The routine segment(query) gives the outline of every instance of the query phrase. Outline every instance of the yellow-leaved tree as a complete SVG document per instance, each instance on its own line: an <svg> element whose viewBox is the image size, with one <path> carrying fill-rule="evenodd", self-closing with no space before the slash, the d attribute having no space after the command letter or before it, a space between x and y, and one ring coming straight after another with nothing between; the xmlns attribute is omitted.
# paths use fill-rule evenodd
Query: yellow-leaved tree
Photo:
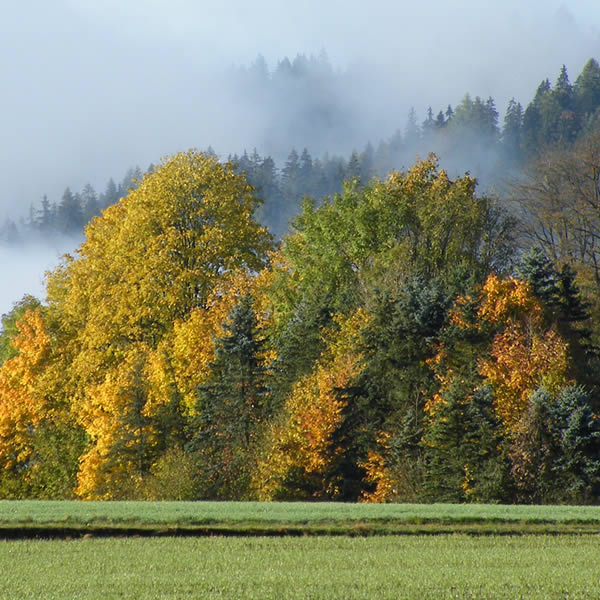
<svg viewBox="0 0 600 600"><path fill-rule="evenodd" d="M50 354L51 339L44 326L40 308L26 313L17 323L18 334L12 342L18 354L5 362L0 369L0 461L5 469L25 463L31 455L31 445L32 431L43 419L47 409L45 396L39 393L37 386L37 374L44 366Z"/></svg>
<svg viewBox="0 0 600 600"><path fill-rule="evenodd" d="M64 379L64 369L67 359L68 346L61 343L48 327L46 322L51 320L40 307L26 311L16 323L16 332L11 342L16 354L0 365L0 497L18 498L25 497L62 498L72 495L77 464L77 458L83 443L82 432L75 424L72 418L68 401L70 383Z"/></svg>
<svg viewBox="0 0 600 600"><path fill-rule="evenodd" d="M228 293L222 283L235 272L256 273L265 265L267 253L273 243L270 235L252 216L259 202L242 175L235 174L232 164L221 164L213 157L191 151L171 157L143 177L137 188L86 227L86 239L74 255L48 277L48 300L58 316L62 330L70 332L76 352L69 366L69 377L78 384L71 400L72 410L91 440L82 458L77 493L84 498L115 498L136 495L136 487L162 453L180 438L190 383L185 381L186 355L210 355L211 335L226 309L219 295ZM213 324L189 326L199 320ZM208 318L212 308L219 314Z"/></svg>

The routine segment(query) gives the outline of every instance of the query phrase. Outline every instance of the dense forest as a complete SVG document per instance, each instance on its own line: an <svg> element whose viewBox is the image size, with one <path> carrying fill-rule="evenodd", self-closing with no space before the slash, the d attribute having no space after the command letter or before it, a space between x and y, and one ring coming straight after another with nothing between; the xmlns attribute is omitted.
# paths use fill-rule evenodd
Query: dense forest
<svg viewBox="0 0 600 600"><path fill-rule="evenodd" d="M219 160L213 151L180 153L147 170L128 173L120 186L111 181L100 196L89 186L77 193L67 190L58 204L44 200L21 226L6 222L5 240L79 231L87 223L84 243L47 277L47 301L25 296L2 320L0 345L0 497L112 499L333 499L353 501L554 502L593 503L600 502L600 267L598 245L600 238L600 66L591 59L572 85L563 66L554 85L544 79L526 110L513 99L500 128L494 100L466 96L459 105L436 113L430 109L422 125L412 110L405 131L343 159L292 150L282 168L256 151ZM261 75L276 88L283 78L324 77L324 59L297 59ZM498 196L478 192L477 180L451 160L471 160L483 179L503 192ZM256 77L256 64L245 76Z"/></svg>

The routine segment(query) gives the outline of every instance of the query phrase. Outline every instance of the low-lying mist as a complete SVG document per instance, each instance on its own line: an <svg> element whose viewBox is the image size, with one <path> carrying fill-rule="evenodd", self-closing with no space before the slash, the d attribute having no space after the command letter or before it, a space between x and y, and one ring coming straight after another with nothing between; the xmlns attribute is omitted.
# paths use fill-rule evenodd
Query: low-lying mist
<svg viewBox="0 0 600 600"><path fill-rule="evenodd" d="M0 261L3 284L0 290L0 315L8 313L14 304L26 294L34 296L41 300L45 300L45 288L44 284L45 272L56 268L65 253L72 253L81 241L81 238L69 237L64 237L51 240L42 240L11 246L0 245Z"/></svg>

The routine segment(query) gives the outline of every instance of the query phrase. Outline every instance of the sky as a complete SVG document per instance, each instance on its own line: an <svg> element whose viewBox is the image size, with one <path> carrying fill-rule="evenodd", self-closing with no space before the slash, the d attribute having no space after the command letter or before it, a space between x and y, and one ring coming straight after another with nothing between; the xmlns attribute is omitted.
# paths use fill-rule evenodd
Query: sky
<svg viewBox="0 0 600 600"><path fill-rule="evenodd" d="M356 72L355 101L364 109L364 122L373 127L372 141L403 127L411 106L422 120L429 105L436 111L459 102L466 92L495 99L501 116L511 95L526 105L543 77L554 81L564 62L573 80L590 57L600 58L600 2L596 0L527 0L467 0L416 2L381 0L305 0L291 4L273 0L210 2L185 0L22 0L3 3L0 24L0 130L3 142L0 148L0 218L22 216L45 195L57 202L66 186L80 190L88 181L101 192L109 177L119 179L131 165L144 168L166 155L192 147L214 147L222 156L259 145L266 116L251 112L222 85L222 74L231 65L247 65L261 53L272 69L282 57L326 52L334 68ZM64 249L38 249L44 266L36 271L34 254L25 266L14 254L0 254L5 283L0 299L0 314L27 290L40 295L42 274ZM367 139L355 141L360 149Z"/></svg>

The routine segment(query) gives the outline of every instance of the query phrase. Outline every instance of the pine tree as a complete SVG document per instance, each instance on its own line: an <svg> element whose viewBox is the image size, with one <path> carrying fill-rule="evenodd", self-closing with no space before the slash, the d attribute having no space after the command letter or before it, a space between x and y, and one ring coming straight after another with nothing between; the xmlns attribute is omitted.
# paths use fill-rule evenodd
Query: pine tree
<svg viewBox="0 0 600 600"><path fill-rule="evenodd" d="M569 80L566 66L563 64L553 91L559 102L562 109L565 110L571 110L573 107L573 88Z"/></svg>
<svg viewBox="0 0 600 600"><path fill-rule="evenodd" d="M539 248L533 248L523 256L516 270L517 274L531 285L533 294L542 301L548 322L554 325L569 345L570 365L570 375L578 382L586 385L591 389L597 389L600 385L600 377L598 373L598 350L591 342L591 333L587 325L590 317L589 303L584 300L575 280L575 271L565 263L558 272L554 265Z"/></svg>
<svg viewBox="0 0 600 600"><path fill-rule="evenodd" d="M10 218L6 218L4 223L0 229L0 244L13 245L17 244L21 240L19 232L17 227L15 223Z"/></svg>
<svg viewBox="0 0 600 600"><path fill-rule="evenodd" d="M84 187L81 193L81 199L83 214L83 219L85 223L89 222L94 217L100 215L100 208L97 195L91 184L87 183Z"/></svg>
<svg viewBox="0 0 600 600"><path fill-rule="evenodd" d="M374 164L375 160L374 155L374 151L373 147L369 141L360 156L360 175L361 181L366 182L370 181L375 175Z"/></svg>
<svg viewBox="0 0 600 600"><path fill-rule="evenodd" d="M592 410L589 395L582 387L571 386L560 391L550 410L551 428L559 447L558 455L553 467L553 472L558 479L554 481L554 488L562 495L556 500L578 503L597 503L600 498L600 422Z"/></svg>
<svg viewBox="0 0 600 600"><path fill-rule="evenodd" d="M433 111L430 105L427 111L427 118L423 121L422 125L422 129L424 136L430 135L436 126L436 122L433 115Z"/></svg>
<svg viewBox="0 0 600 600"><path fill-rule="evenodd" d="M349 159L346 171L346 180L359 179L360 181L361 167L360 161L357 151L353 150Z"/></svg>
<svg viewBox="0 0 600 600"><path fill-rule="evenodd" d="M303 196L307 195L312 196L314 195L314 188L315 188L313 176L313 163L311 155L306 148L304 148L299 160L299 188Z"/></svg>
<svg viewBox="0 0 600 600"><path fill-rule="evenodd" d="M414 107L411 107L408 114L404 134L404 139L409 146L417 143L421 135L421 131L418 124L417 115Z"/></svg>
<svg viewBox="0 0 600 600"><path fill-rule="evenodd" d="M41 203L41 208L39 212L38 221L38 227L42 233L49 233L54 227L54 223L53 214L51 208L50 203L46 194L44 194Z"/></svg>
<svg viewBox="0 0 600 600"><path fill-rule="evenodd" d="M535 247L529 250L521 259L516 269L517 275L529 283L532 287L533 294L543 302L548 307L555 305L557 301L558 289L557 273L551 261L548 259L540 248Z"/></svg>
<svg viewBox="0 0 600 600"><path fill-rule="evenodd" d="M100 196L99 200L100 208L106 208L114 204L118 201L120 197L118 189L113 179L111 177L108 182L105 190Z"/></svg>
<svg viewBox="0 0 600 600"><path fill-rule="evenodd" d="M501 427L494 415L491 390L487 388L478 389L474 392L455 381L452 386L444 392L443 401L433 415L423 438L427 464L425 484L427 499L437 502L495 502L506 500L506 480L508 473L508 465L502 456L502 438Z"/></svg>
<svg viewBox="0 0 600 600"><path fill-rule="evenodd" d="M285 204L298 209L300 203L299 192L300 164L299 156L296 150L292 149L284 166L281 172L282 180L282 190Z"/></svg>

